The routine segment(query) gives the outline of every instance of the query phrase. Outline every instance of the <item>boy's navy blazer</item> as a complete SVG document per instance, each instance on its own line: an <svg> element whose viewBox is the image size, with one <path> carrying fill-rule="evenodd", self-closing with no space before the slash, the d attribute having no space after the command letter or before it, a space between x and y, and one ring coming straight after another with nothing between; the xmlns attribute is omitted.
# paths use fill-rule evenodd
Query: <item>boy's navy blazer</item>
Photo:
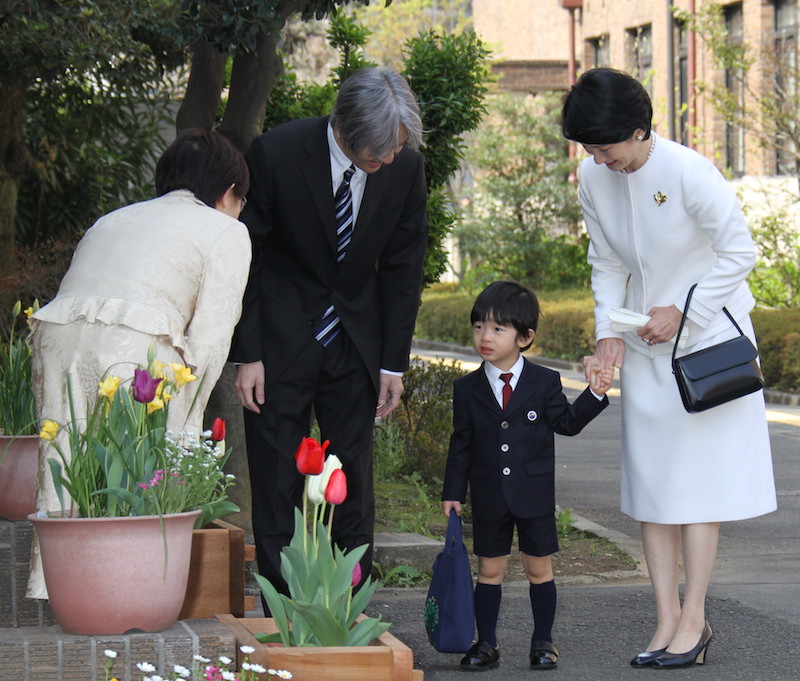
<svg viewBox="0 0 800 681"><path fill-rule="evenodd" d="M472 510L473 518L482 521L498 520L506 511L521 519L554 513L555 509L555 478L554 434L575 435L608 405L608 397L598 400L587 388L571 405L564 394L559 373L526 360L508 408L504 411L497 402L482 365L479 369L455 381L453 393L454 427L451 438L443 488L442 500L466 501L467 481L471 489Z"/></svg>

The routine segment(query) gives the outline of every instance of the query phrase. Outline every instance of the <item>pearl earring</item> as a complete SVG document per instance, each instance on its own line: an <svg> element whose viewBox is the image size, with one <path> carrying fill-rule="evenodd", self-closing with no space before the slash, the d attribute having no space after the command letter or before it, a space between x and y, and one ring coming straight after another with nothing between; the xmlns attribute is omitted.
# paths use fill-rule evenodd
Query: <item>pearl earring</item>
<svg viewBox="0 0 800 681"><path fill-rule="evenodd" d="M642 135L638 135L636 138L636 140L640 142L643 141L643 137Z"/></svg>

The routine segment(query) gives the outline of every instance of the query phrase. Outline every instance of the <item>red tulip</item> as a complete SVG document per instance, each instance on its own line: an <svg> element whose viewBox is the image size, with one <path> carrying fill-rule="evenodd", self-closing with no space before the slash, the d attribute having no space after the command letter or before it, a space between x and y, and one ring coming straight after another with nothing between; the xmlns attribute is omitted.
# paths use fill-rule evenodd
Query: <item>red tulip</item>
<svg viewBox="0 0 800 681"><path fill-rule="evenodd" d="M360 582L362 577L362 569L360 563L356 563L353 572L352 576L351 585L353 587L357 586Z"/></svg>
<svg viewBox="0 0 800 681"><path fill-rule="evenodd" d="M332 473L325 491L325 499L328 503L336 505L343 503L347 495L347 489L346 476L341 469L336 469Z"/></svg>
<svg viewBox="0 0 800 681"><path fill-rule="evenodd" d="M153 378L147 370L136 369L134 373L134 379L131 387L134 400L145 404L149 403L154 399L158 385L163 380L160 378Z"/></svg>
<svg viewBox="0 0 800 681"><path fill-rule="evenodd" d="M226 437L226 423L223 419L219 418L215 418L211 430L211 441L216 442L224 441Z"/></svg>
<svg viewBox="0 0 800 681"><path fill-rule="evenodd" d="M298 471L303 475L319 475L322 471L324 466L325 454L329 441L325 441L323 445L313 438L304 437L301 442L296 452L295 457Z"/></svg>

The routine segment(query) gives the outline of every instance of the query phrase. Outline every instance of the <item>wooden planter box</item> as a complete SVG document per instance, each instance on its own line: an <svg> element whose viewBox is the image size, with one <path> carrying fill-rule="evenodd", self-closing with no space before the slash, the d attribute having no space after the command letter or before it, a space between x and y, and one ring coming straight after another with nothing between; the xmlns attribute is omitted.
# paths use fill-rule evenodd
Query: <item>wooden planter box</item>
<svg viewBox="0 0 800 681"><path fill-rule="evenodd" d="M245 645L254 648L255 652L249 656L250 662L258 664L267 669L282 669L291 672L294 681L393 681L423 681L423 671L413 669L413 652L389 632L384 633L371 646L355 647L293 647L269 646L258 642L252 634L259 633L273 633L277 631L271 618L237 618L231 615L219 615L218 619L235 634L237 645L238 665L244 657L239 648Z"/></svg>
<svg viewBox="0 0 800 681"><path fill-rule="evenodd" d="M246 545L244 530L221 520L216 520L203 529L193 531L191 562L186 594L179 619L213 618L218 614L229 614L243 618L246 610L253 610L253 597L244 597L245 563L255 559L255 551L253 545Z"/></svg>

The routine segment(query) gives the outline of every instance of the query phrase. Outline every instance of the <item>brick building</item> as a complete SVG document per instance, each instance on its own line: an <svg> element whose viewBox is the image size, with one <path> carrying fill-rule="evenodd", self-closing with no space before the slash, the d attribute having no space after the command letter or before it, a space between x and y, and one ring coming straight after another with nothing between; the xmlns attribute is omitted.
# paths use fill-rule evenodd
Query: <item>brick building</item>
<svg viewBox="0 0 800 681"><path fill-rule="evenodd" d="M594 66L609 66L625 70L641 79L651 95L654 108L654 128L661 134L694 147L736 177L794 175L796 154L791 140L774 146L760 144L742 127L730 124L711 106L708 93L691 85L699 83L726 88L747 104L767 88L783 87L790 96L796 96L795 81L779 83L761 55L771 52L788 54L793 66L797 63L797 0L649 0L473 0L473 17L476 32L492 48L500 89L521 93L534 93L546 90L566 90L575 74ZM672 6L696 12L705 1L721 3L729 41L745 41L757 58L749 73L748 82L755 95L736 86L735 75L715 65L702 35L695 34L673 16Z"/></svg>

